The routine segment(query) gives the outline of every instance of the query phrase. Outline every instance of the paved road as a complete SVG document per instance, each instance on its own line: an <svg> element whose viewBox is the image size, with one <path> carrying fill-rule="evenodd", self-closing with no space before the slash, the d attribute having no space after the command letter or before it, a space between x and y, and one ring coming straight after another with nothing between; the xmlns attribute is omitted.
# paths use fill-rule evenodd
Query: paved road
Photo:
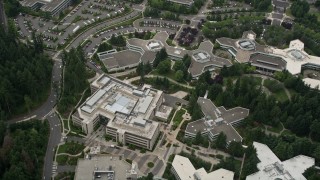
<svg viewBox="0 0 320 180"><path fill-rule="evenodd" d="M60 68L62 65L61 61L55 60L54 61L54 62L52 74L52 83L50 91L50 94L47 100L39 107L35 110L30 113L13 119L8 121L9 125L10 123L14 123L23 120L27 118L33 117L39 119L43 119L53 108L56 104L58 99L58 91L53 84L55 84L58 86L59 86L61 78L61 76L62 68Z"/></svg>
<svg viewBox="0 0 320 180"><path fill-rule="evenodd" d="M75 172L76 166L73 166L66 165L62 166L57 166L57 171L58 173L67 172Z"/></svg>
<svg viewBox="0 0 320 180"><path fill-rule="evenodd" d="M57 115L52 111L57 102L59 97L59 87L61 79L62 65L60 60L57 59L53 61L54 63L52 73L52 83L49 96L45 103L35 110L27 115L16 118L8 121L9 124L19 122L31 117L39 119L44 119L44 118L48 119L50 127L50 133L46 153L43 173L44 179L50 179L54 172L53 167L56 167L53 163L54 152L54 148L58 145L61 140L61 126L60 121Z"/></svg>
<svg viewBox="0 0 320 180"><path fill-rule="evenodd" d="M55 173L55 169L53 169L54 166L53 161L55 153L54 149L60 142L62 137L61 130L61 125L60 120L56 114L54 113L53 113L48 116L47 117L48 120L50 125L50 134L48 143L47 148L44 164L43 177L44 175L43 179L51 179L52 174Z"/></svg>
<svg viewBox="0 0 320 180"><path fill-rule="evenodd" d="M85 39L87 39L97 32L99 29L113 25L127 20L137 16L141 13L140 12L135 10L130 13L124 16L113 19L105 22L86 31L75 39L73 41L68 47L67 49L70 50L73 46L74 48L76 47Z"/></svg>

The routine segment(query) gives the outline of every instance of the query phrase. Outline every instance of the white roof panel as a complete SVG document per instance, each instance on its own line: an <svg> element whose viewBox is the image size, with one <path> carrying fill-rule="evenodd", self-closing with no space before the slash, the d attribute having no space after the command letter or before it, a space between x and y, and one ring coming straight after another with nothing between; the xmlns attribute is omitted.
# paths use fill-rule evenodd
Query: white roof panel
<svg viewBox="0 0 320 180"><path fill-rule="evenodd" d="M87 105L92 107L106 92L106 91L101 89L97 91L86 103Z"/></svg>

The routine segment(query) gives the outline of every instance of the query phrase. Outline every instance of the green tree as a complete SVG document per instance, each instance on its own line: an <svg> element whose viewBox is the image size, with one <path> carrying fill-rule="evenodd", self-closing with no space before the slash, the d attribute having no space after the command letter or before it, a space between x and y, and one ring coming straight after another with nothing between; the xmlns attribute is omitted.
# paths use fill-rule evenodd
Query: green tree
<svg viewBox="0 0 320 180"><path fill-rule="evenodd" d="M242 157L244 152L241 142L233 141L229 144L228 149L229 153L234 156L237 157Z"/></svg>
<svg viewBox="0 0 320 180"><path fill-rule="evenodd" d="M175 79L179 82L182 82L184 79L184 74L182 70L177 70L179 71L176 71L175 75Z"/></svg>
<svg viewBox="0 0 320 180"><path fill-rule="evenodd" d="M225 149L227 144L227 139L226 135L222 132L220 133L219 134L216 140L216 146L221 149Z"/></svg>
<svg viewBox="0 0 320 180"><path fill-rule="evenodd" d="M203 142L203 138L201 134L201 131L198 131L196 135L194 141L193 139L193 144L198 145L202 143Z"/></svg>
<svg viewBox="0 0 320 180"><path fill-rule="evenodd" d="M153 67L157 67L161 61L165 60L168 56L168 55L165 48L162 48L161 50L157 52L155 59L153 62Z"/></svg>
<svg viewBox="0 0 320 180"><path fill-rule="evenodd" d="M152 67L149 61L145 64L144 65L145 74L147 74L152 71Z"/></svg>
<svg viewBox="0 0 320 180"><path fill-rule="evenodd" d="M315 7L319 8L320 6L320 0L317 0L315 3Z"/></svg>
<svg viewBox="0 0 320 180"><path fill-rule="evenodd" d="M294 15L296 17L302 17L309 12L310 8L309 3L307 1L303 0L298 0L294 1L290 7L292 15Z"/></svg>
<svg viewBox="0 0 320 180"><path fill-rule="evenodd" d="M24 98L25 104L28 111L30 114L30 111L32 107L32 101L29 96L25 95Z"/></svg>
<svg viewBox="0 0 320 180"><path fill-rule="evenodd" d="M157 68L158 72L161 74L165 74L169 72L171 67L171 62L170 60L167 60L160 62Z"/></svg>
<svg viewBox="0 0 320 180"><path fill-rule="evenodd" d="M144 66L142 62L140 62L137 67L136 70L136 72L140 77L141 75L142 74L144 70Z"/></svg>

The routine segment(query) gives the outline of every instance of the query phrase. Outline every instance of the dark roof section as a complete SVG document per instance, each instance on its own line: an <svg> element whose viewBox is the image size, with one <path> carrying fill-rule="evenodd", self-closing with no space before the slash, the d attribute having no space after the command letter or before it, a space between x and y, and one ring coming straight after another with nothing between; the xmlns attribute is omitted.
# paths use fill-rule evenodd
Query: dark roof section
<svg viewBox="0 0 320 180"><path fill-rule="evenodd" d="M255 53L250 56L250 63L255 66L258 67L270 69L276 71L281 71L285 69L286 67L286 62L281 58L259 53Z"/></svg>

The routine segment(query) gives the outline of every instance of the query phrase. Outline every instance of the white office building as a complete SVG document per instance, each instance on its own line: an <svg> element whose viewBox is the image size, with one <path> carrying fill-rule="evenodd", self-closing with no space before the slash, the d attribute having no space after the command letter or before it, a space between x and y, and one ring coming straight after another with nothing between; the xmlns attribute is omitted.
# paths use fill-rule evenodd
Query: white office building
<svg viewBox="0 0 320 180"><path fill-rule="evenodd" d="M139 89L134 86L123 82L110 76L102 75L90 85L93 93L77 110L73 115L72 118L74 124L80 126L85 134L91 134L99 123L107 122L106 129L106 134L111 136L120 143L125 144L133 144L148 149L152 149L159 133L159 123L153 120L158 111L162 112L163 95L163 91L155 90L148 86L145 86Z"/></svg>
<svg viewBox="0 0 320 180"><path fill-rule="evenodd" d="M269 179L276 180L307 180L303 175L304 171L309 168L315 165L315 159L307 156L301 155L296 156L292 158L282 162L271 150L267 145L256 142L254 142L253 145L257 151L257 155L260 161L257 165L259 171L246 177L246 180L271 180Z"/></svg>
<svg viewBox="0 0 320 180"><path fill-rule="evenodd" d="M212 172L208 173L206 171L203 167L199 169L196 170L188 158L179 155L175 155L175 157L172 163L172 166L171 171L175 176L177 180L233 180L234 176L234 172L224 169L219 169Z"/></svg>
<svg viewBox="0 0 320 180"><path fill-rule="evenodd" d="M22 6L28 7L32 9L33 10L35 10L39 9L44 12L48 12L53 16L59 15L59 13L71 5L71 0L24 0L20 2Z"/></svg>

